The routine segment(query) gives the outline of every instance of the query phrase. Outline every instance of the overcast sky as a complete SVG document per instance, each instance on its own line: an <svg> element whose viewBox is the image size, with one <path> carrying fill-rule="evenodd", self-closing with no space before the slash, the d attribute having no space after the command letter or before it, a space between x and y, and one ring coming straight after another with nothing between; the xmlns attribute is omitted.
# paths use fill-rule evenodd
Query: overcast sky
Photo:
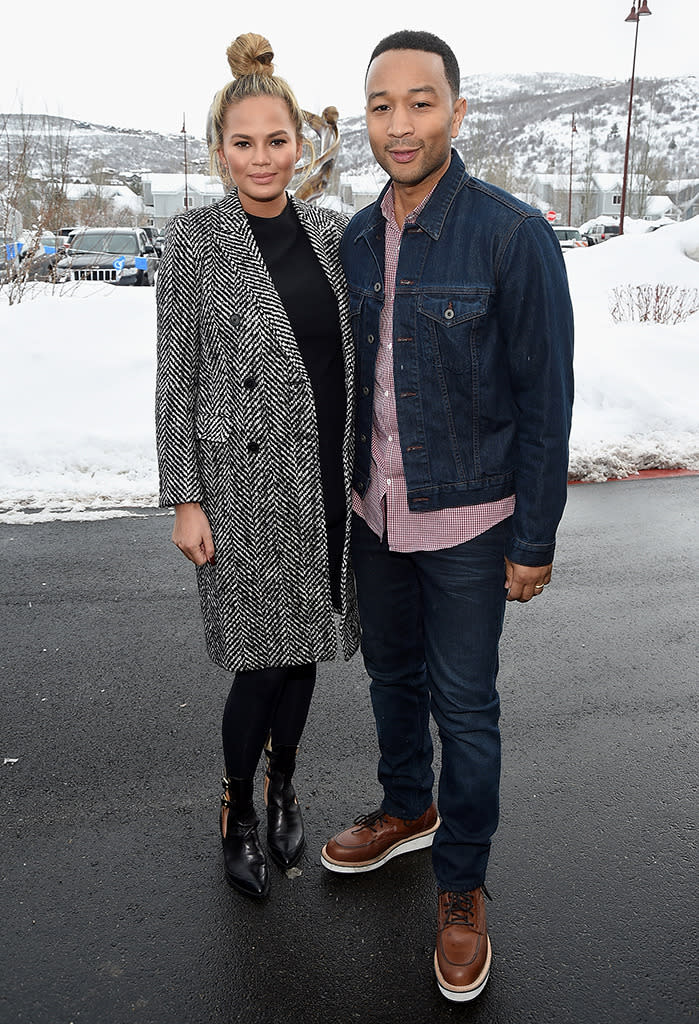
<svg viewBox="0 0 699 1024"><path fill-rule="evenodd" d="M16 0L6 5L1 19L0 72L0 112L54 113L99 124L178 132L185 112L188 132L201 136L211 96L230 78L224 51L232 38L245 31L259 31L272 42L277 72L288 79L304 108L318 112L333 103L343 116L363 111L363 76L369 55L377 40L398 28L427 29L443 37L456 52L462 73L566 71L626 80L632 68L634 24L624 22L632 0L398 0L347 0L343 3L266 0L254 4L217 0L180 4L158 0L143 0L139 3L99 3L94 0ZM647 0L653 16L641 19L636 74L657 77L699 73L699 5L688 0Z"/></svg>

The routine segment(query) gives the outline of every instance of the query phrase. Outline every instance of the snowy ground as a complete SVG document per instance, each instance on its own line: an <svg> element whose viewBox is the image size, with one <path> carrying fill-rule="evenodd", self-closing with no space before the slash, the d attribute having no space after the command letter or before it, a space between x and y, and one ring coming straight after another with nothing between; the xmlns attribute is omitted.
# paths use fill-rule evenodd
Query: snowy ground
<svg viewBox="0 0 699 1024"><path fill-rule="evenodd" d="M38 284L18 306L0 301L0 344L3 372L0 382L0 522L26 522L131 514L125 508L157 504L157 470L154 446L153 401L155 362L155 290L83 284L61 290ZM699 409L695 395L699 357L699 314L676 326L611 322L608 293L615 285L661 282L699 290L699 218L645 235L627 235L588 249L571 250L566 256L576 319L576 400L571 447L571 477L595 481L652 467L699 469Z"/></svg>

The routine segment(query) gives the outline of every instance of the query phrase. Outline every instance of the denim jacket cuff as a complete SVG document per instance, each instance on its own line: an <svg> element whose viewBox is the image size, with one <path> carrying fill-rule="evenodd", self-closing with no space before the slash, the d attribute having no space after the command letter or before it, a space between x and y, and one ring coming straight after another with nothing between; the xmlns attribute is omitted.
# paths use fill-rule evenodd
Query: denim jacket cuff
<svg viewBox="0 0 699 1024"><path fill-rule="evenodd" d="M513 563L532 567L548 565L553 562L555 547L555 542L548 544L528 544L513 536L506 544L506 555Z"/></svg>

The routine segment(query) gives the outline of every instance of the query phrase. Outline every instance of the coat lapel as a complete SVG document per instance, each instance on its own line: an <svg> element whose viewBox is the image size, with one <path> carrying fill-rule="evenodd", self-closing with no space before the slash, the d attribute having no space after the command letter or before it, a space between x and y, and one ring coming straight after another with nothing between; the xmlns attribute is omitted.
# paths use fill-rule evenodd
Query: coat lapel
<svg viewBox="0 0 699 1024"><path fill-rule="evenodd" d="M214 229L214 257L224 277L228 279L231 289L238 293L245 303L249 303L257 312L262 326L284 352L287 358L302 370L300 356L286 312L274 286L251 230L247 218L238 198L237 189L232 189L218 205L218 222ZM219 290L225 303L226 287Z"/></svg>

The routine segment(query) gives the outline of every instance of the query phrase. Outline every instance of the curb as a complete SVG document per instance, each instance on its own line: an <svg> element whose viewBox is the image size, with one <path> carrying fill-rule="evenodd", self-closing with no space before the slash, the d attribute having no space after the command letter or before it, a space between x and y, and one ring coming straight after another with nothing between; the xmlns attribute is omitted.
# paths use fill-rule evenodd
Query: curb
<svg viewBox="0 0 699 1024"><path fill-rule="evenodd" d="M687 476L695 476L699 475L699 470L682 469L652 469L642 470L637 473L623 477L615 477L607 478L606 481L591 481L569 480L567 485L587 484L605 482L625 482L668 477Z"/></svg>

